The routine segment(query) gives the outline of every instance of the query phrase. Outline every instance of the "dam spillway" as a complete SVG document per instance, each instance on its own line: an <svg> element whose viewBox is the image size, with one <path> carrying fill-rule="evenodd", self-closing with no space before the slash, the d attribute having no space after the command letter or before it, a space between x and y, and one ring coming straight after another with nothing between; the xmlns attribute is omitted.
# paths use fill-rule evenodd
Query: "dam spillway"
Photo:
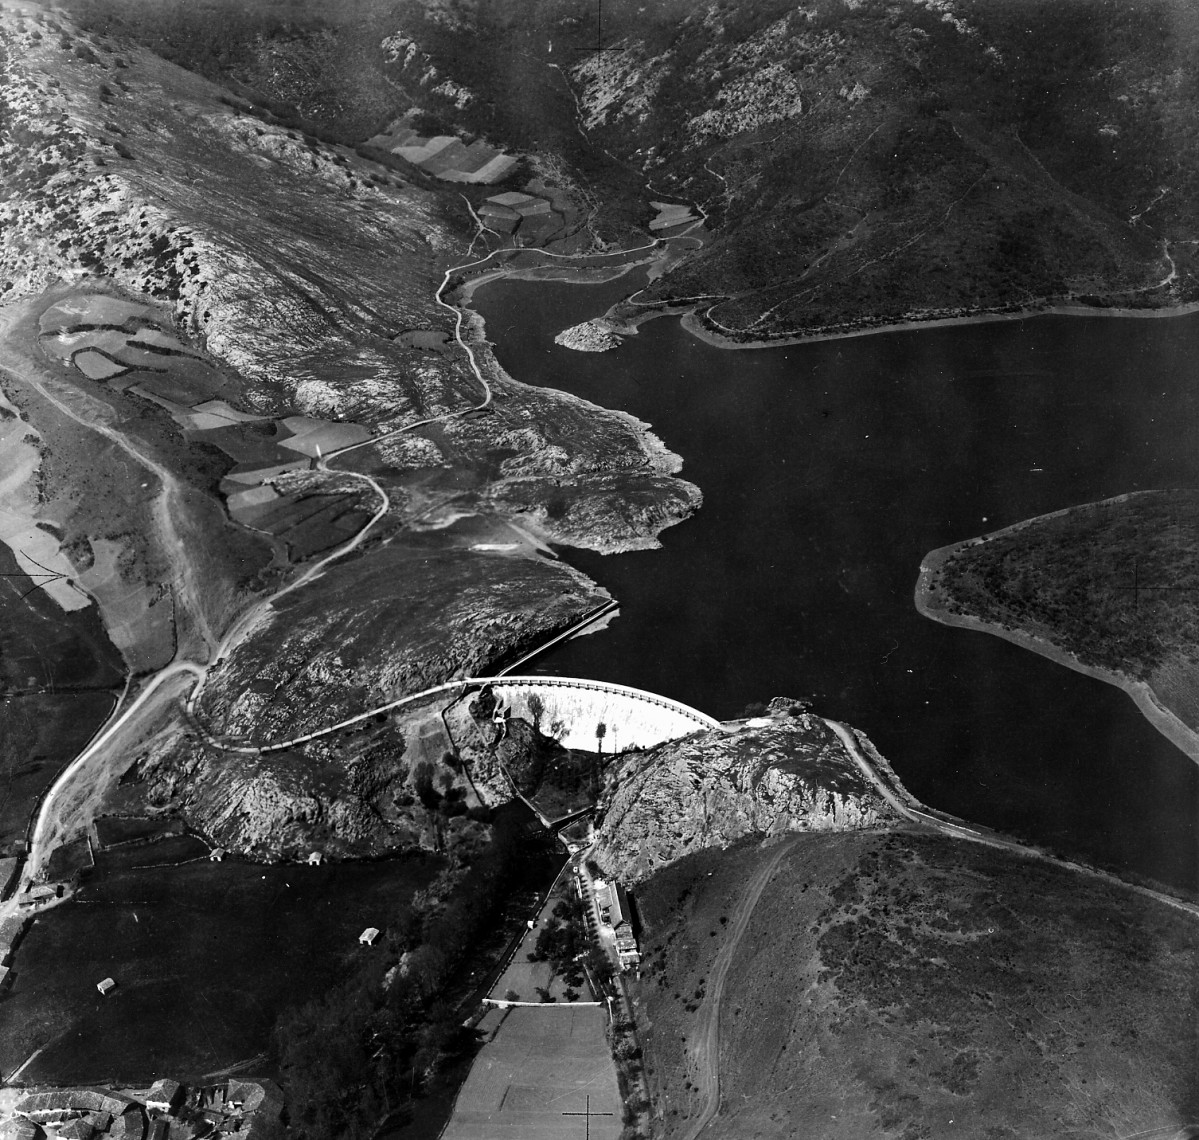
<svg viewBox="0 0 1199 1140"><path fill-rule="evenodd" d="M719 727L719 721L684 704L647 691L611 683L574 678L535 676L501 677L487 683L504 713L533 723L541 733L555 740L564 747L612 753L637 748L645 749L697 732Z"/></svg>

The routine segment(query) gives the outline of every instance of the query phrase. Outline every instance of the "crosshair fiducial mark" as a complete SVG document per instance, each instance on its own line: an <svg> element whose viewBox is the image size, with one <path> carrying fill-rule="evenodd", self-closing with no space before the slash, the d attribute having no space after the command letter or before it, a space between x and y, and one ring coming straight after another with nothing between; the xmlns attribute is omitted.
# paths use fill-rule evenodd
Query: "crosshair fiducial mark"
<svg viewBox="0 0 1199 1140"><path fill-rule="evenodd" d="M1194 585L1153 584L1142 581L1139 572L1139 561L1134 560L1133 571L1133 578L1130 584L1114 586L1115 590L1121 592L1131 592L1133 596L1134 608L1139 608L1140 597L1141 593L1164 592L1194 592L1199 591L1199 586Z"/></svg>
<svg viewBox="0 0 1199 1140"><path fill-rule="evenodd" d="M20 596L19 600L23 600L36 590L52 582L66 579L66 575L52 570L47 567L25 551L21 550L21 554L30 562L39 567L45 573L28 573L24 572L8 573L0 573L0 578L21 578L30 580L34 584Z"/></svg>
<svg viewBox="0 0 1199 1140"><path fill-rule="evenodd" d="M596 1117L613 1116L614 1113L607 1111L594 1111L590 1110L590 1098L588 1093L586 1098L584 1111L566 1111L561 1113L561 1115L571 1117L584 1117L586 1129L585 1136L585 1140L589 1140L590 1132L590 1119Z"/></svg>
<svg viewBox="0 0 1199 1140"><path fill-rule="evenodd" d="M616 51L621 49L614 46L604 46L603 39L603 0L596 0L596 41L594 46L576 47L575 51L590 53L608 51Z"/></svg>

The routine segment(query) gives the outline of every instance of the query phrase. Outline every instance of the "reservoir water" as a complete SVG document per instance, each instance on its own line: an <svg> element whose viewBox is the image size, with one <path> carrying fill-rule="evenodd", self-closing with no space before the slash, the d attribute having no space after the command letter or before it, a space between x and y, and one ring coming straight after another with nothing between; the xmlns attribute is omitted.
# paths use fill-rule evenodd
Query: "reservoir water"
<svg viewBox="0 0 1199 1140"><path fill-rule="evenodd" d="M557 331L602 311L637 286L626 279L599 287L499 280L474 293L501 365L520 381L562 389L642 418L685 463L682 475L703 489L705 504L693 518L664 532L661 550L606 556L564 549L561 555L612 591L622 604L621 616L602 634L575 639L537 662L545 671L621 682L663 693L725 718L775 694L815 698L816 710L865 729L916 795L931 805L1087 859L1193 890L1199 885L1199 767L1148 724L1125 693L986 634L943 627L917 614L911 599L922 556L936 547L1053 510L1133 490L1199 485L1199 316L1153 319L1054 317L893 333L752 351L723 351L689 336L675 319L654 319L612 353L577 353L552 343ZM1131 568L1111 567L1114 584Z"/></svg>

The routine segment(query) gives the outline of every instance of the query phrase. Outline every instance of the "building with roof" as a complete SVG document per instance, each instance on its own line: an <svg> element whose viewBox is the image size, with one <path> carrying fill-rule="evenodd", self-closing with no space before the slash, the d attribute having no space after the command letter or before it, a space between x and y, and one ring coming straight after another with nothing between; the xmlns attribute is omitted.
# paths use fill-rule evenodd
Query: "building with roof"
<svg viewBox="0 0 1199 1140"><path fill-rule="evenodd" d="M113 978L108 977L98 982L96 988L102 995L107 996L112 990L116 988L116 983Z"/></svg>
<svg viewBox="0 0 1199 1140"><path fill-rule="evenodd" d="M134 1104L126 1108L120 1115L115 1117L109 1129L106 1140L144 1140L146 1129L146 1118L140 1106Z"/></svg>
<svg viewBox="0 0 1199 1140"><path fill-rule="evenodd" d="M379 937L381 932L378 928L368 927L360 934L359 939L360 944L372 946Z"/></svg>
<svg viewBox="0 0 1199 1140"><path fill-rule="evenodd" d="M0 1124L0 1140L37 1140L41 1133L40 1129L32 1122L26 1119L15 1117Z"/></svg>
<svg viewBox="0 0 1199 1140"><path fill-rule="evenodd" d="M86 1113L107 1113L115 1117L133 1107L140 1113L138 1102L121 1094L98 1088L77 1088L53 1089L27 1093L19 1099L14 1107L14 1111L39 1124L58 1122Z"/></svg>
<svg viewBox="0 0 1199 1140"><path fill-rule="evenodd" d="M177 1081L167 1078L162 1078L154 1082L145 1097L144 1103L147 1110L173 1114L178 1108L184 1099L184 1090L182 1085Z"/></svg>
<svg viewBox="0 0 1199 1140"><path fill-rule="evenodd" d="M48 1133L48 1140L51 1135L61 1140L92 1140L97 1130L93 1123L85 1117L77 1117L57 1125L52 1133Z"/></svg>
<svg viewBox="0 0 1199 1140"><path fill-rule="evenodd" d="M612 930L619 964L622 970L636 967L640 961L639 951L632 925L632 911L627 892L622 884L617 881L606 882L595 880L596 900L602 922Z"/></svg>

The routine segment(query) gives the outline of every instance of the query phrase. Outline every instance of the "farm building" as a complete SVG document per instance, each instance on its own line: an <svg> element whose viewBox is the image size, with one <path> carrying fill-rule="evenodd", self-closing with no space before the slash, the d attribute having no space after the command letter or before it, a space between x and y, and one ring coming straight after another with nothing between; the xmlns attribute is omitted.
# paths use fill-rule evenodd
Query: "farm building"
<svg viewBox="0 0 1199 1140"><path fill-rule="evenodd" d="M0 1125L0 1140L36 1140L40 1133L38 1128L31 1121L20 1118L13 1118Z"/></svg>
<svg viewBox="0 0 1199 1140"><path fill-rule="evenodd" d="M130 1105L121 1115L116 1117L108 1132L108 1140L144 1140L146 1125L146 1120L141 1108L136 1105Z"/></svg>
<svg viewBox="0 0 1199 1140"><path fill-rule="evenodd" d="M381 932L378 928L368 927L361 934L359 938L360 944L372 946L379 937Z"/></svg>
<svg viewBox="0 0 1199 1140"><path fill-rule="evenodd" d="M115 980L109 977L97 983L97 989L102 995L107 996L116 986Z"/></svg>
<svg viewBox="0 0 1199 1140"><path fill-rule="evenodd" d="M179 1082L168 1078L163 1078L154 1082L145 1097L145 1105L148 1110L166 1113L172 1113L177 1109L183 1098L183 1089Z"/></svg>
<svg viewBox="0 0 1199 1140"><path fill-rule="evenodd" d="M601 921L613 930L619 963L623 970L637 966L640 960L638 947L632 927L632 913L627 893L623 885L616 881L606 883L596 880L596 899L600 912Z"/></svg>

